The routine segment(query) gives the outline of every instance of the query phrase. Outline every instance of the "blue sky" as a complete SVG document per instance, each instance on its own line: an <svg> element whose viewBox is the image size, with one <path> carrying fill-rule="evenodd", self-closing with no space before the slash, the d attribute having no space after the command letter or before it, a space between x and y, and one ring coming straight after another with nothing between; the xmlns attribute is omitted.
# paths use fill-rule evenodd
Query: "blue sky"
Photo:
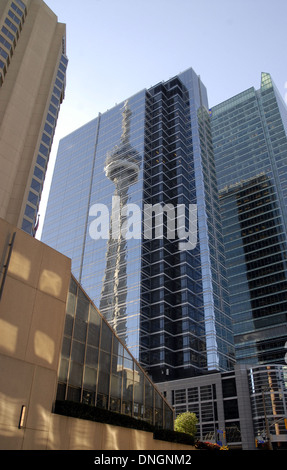
<svg viewBox="0 0 287 470"><path fill-rule="evenodd" d="M44 210L59 140L71 132L130 96L163 80L167 80L190 67L199 75L207 88L210 107L250 87L259 88L261 72L270 72L280 93L287 101L287 69L286 65L287 33L287 0L80 0L44 0L47 4L67 27L67 53L69 60L67 79L66 96L61 108L56 132L40 211L42 224L44 217Z"/></svg>

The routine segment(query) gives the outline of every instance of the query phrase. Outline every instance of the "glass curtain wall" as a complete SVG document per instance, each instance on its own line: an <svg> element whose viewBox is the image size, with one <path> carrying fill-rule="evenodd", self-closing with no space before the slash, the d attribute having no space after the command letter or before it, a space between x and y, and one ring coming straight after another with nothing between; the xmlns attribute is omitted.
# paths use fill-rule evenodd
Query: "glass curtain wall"
<svg viewBox="0 0 287 470"><path fill-rule="evenodd" d="M206 92L197 75L191 69L170 80L138 93L63 139L60 143L43 231L42 241L72 258L72 272L133 355L146 368L155 382L196 375L208 370L230 370L234 360L233 340L226 285L220 216L218 206ZM187 243L190 230L197 228L196 247L180 250L177 230L180 226L185 233ZM152 206L151 233L146 237L146 205ZM190 205L196 207L196 220L194 224L189 212ZM177 205L184 207L185 212L179 224ZM115 226L122 230L129 227L122 237L115 236ZM160 207L163 213L160 222L155 213L155 207ZM170 226L174 227L174 237L170 236Z"/></svg>
<svg viewBox="0 0 287 470"><path fill-rule="evenodd" d="M212 109L212 128L218 186L220 199L230 295L231 313L233 318L237 361L244 363L284 363L284 346L287 339L287 293L286 194L287 184L286 180L287 142L284 124L287 112L279 102L270 75L262 74L261 90L257 91L251 88Z"/></svg>
<svg viewBox="0 0 287 470"><path fill-rule="evenodd" d="M66 400L84 403L134 417L145 421L160 428L173 429L173 410L153 384L145 372L116 335L109 325L82 289L77 281L72 277L67 301L66 320L59 373L58 384L57 400Z"/></svg>
<svg viewBox="0 0 287 470"><path fill-rule="evenodd" d="M204 310L204 319L207 360L207 369L227 371L233 368L235 360L233 329L230 312L229 298L226 268L225 252L223 241L222 227L216 178L215 165L207 91L200 78L191 68L178 76L188 91L192 143L191 154L194 170L194 183L198 216L198 240L200 251L200 273Z"/></svg>
<svg viewBox="0 0 287 470"><path fill-rule="evenodd" d="M287 436L287 432L285 424L285 420L287 411L287 366L277 366L259 366L249 369L248 375L253 419L255 436L266 439L269 433L273 437L273 441L280 440L278 436L283 435Z"/></svg>

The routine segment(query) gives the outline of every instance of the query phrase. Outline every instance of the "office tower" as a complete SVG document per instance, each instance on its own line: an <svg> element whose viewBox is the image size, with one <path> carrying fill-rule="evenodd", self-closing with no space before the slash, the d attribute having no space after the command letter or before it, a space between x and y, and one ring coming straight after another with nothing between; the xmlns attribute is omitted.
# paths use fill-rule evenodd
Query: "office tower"
<svg viewBox="0 0 287 470"><path fill-rule="evenodd" d="M72 271L93 301L123 340L133 355L145 368L156 382L201 374L209 370L230 370L234 360L233 337L230 317L220 217L210 130L207 94L204 85L191 68L173 78L138 93L107 111L60 141L42 236L43 241L72 259Z"/></svg>
<svg viewBox="0 0 287 470"><path fill-rule="evenodd" d="M262 364L275 363L284 364L285 348L287 337L287 236L287 142L286 138L287 124L287 112L285 104L268 73L262 73L260 90L251 88L212 108L212 116L211 123L220 200L230 295L231 314L233 319L237 362L241 363Z"/></svg>
<svg viewBox="0 0 287 470"><path fill-rule="evenodd" d="M0 217L17 226L31 235L35 234L38 208L60 105L64 96L67 61L65 39L65 25L58 23L56 16L42 0L2 0L0 7L0 163L1 167L0 184Z"/></svg>

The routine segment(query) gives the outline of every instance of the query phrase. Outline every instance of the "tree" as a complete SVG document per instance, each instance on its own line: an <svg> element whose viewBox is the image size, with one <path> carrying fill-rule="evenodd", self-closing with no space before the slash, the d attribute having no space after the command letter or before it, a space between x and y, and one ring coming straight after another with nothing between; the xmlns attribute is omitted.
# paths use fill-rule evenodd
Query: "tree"
<svg viewBox="0 0 287 470"><path fill-rule="evenodd" d="M186 433L194 437L196 434L197 430L196 426L198 422L198 420L195 414L196 413L186 412L178 415L174 423L174 430L180 432Z"/></svg>

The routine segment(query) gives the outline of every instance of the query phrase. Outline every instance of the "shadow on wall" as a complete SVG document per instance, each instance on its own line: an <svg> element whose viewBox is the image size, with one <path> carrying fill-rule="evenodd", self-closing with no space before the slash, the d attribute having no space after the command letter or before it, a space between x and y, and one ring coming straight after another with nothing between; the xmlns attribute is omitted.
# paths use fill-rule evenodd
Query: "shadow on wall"
<svg viewBox="0 0 287 470"><path fill-rule="evenodd" d="M36 434L45 435L47 441L52 405L55 398L58 368L66 310L66 300L71 274L70 260L27 234L0 219L0 257L3 261L0 272L0 283L3 288L0 305L0 449L9 449L34 448ZM7 259L4 255L7 251L7 236L16 233L8 268L5 271L5 263ZM19 422L23 404L27 408L23 428L19 430Z"/></svg>

